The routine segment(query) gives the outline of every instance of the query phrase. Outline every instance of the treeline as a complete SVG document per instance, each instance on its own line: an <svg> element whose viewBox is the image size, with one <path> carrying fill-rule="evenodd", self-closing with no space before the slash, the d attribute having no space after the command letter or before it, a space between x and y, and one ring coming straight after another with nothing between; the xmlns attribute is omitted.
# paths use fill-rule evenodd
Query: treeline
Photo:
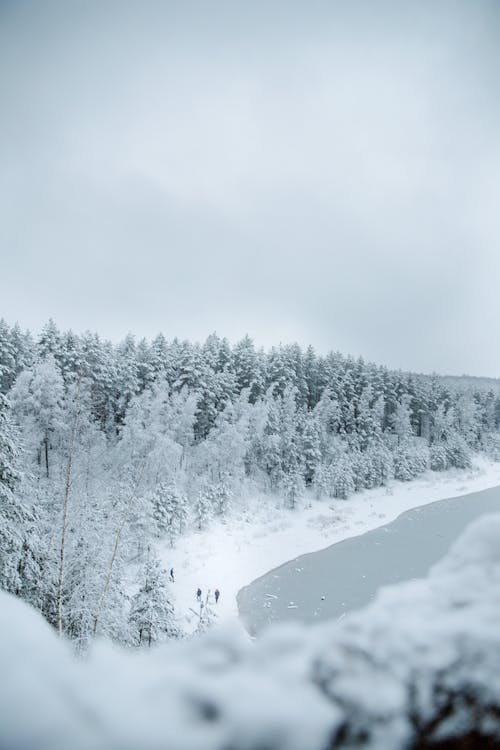
<svg viewBox="0 0 500 750"><path fill-rule="evenodd" d="M51 320L37 339L0 320L0 585L33 603L57 629L84 647L99 632L128 643L147 643L178 633L171 601L151 541L165 534L171 543L188 528L204 528L214 516L224 518L235 504L241 507L249 493L273 493L292 509L308 491L319 497L344 498L356 491L385 484L392 477L409 481L428 468L468 467L474 450L499 456L500 397L494 390L432 376L397 372L336 353L318 356L310 346L305 352L297 345L280 346L264 353L247 337L233 346L214 334L202 345L157 336L151 343L129 337L115 346L94 334L61 333ZM132 559L143 563L137 593L131 602L125 575Z"/></svg>

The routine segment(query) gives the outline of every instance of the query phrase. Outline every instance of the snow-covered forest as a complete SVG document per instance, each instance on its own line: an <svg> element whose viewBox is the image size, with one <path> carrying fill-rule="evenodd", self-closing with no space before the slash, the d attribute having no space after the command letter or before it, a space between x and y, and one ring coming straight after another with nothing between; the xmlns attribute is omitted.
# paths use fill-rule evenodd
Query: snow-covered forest
<svg viewBox="0 0 500 750"><path fill-rule="evenodd" d="M166 580L154 549L158 539L174 547L177 538L191 529L206 529L213 518L224 519L255 493L275 504L278 496L285 514L314 496L343 499L357 491L382 485L392 477L409 481L428 468L468 467L474 450L500 455L500 399L498 391L462 379L455 381L394 371L335 353L322 356L293 344L259 351L248 337L233 345L213 334L201 345L157 336L151 343L129 336L116 346L90 333L61 332L51 320L37 337L0 322L0 585L35 606L58 631L73 640L80 651L98 634L133 646L180 636ZM132 564L139 571L131 590L126 572Z"/></svg>

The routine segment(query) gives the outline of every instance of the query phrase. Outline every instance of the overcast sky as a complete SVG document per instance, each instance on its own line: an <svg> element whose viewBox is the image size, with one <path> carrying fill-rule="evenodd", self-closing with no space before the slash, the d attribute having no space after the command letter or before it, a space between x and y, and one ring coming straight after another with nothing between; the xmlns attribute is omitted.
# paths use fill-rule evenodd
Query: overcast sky
<svg viewBox="0 0 500 750"><path fill-rule="evenodd" d="M37 331L50 316L63 328L90 329L116 340L126 334L204 339L213 330L234 340L248 333L263 346L296 340L325 352L331 348L404 369L500 376L500 3L496 0L364 2L265 1L227 2L32 2L0 0L0 316Z"/></svg>

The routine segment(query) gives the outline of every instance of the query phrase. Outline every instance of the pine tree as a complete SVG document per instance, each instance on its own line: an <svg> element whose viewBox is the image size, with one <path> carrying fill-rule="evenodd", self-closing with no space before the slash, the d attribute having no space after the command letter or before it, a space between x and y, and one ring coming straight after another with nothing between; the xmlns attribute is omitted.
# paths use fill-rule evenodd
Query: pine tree
<svg viewBox="0 0 500 750"><path fill-rule="evenodd" d="M287 502L288 507L293 510L297 505L303 496L305 488L304 479L302 473L297 467L285 473L281 481L281 488L284 496Z"/></svg>
<svg viewBox="0 0 500 750"><path fill-rule="evenodd" d="M344 455L339 457L330 467L330 473L331 491L334 498L347 499L355 490L355 480L352 465L348 455Z"/></svg>
<svg viewBox="0 0 500 750"><path fill-rule="evenodd" d="M174 608L169 598L166 582L166 571L162 570L158 559L151 548L149 548L146 562L140 573L140 588L136 595L132 598L129 619L130 626L134 643L148 646L169 638L175 638L179 636L179 630L175 620Z"/></svg>
<svg viewBox="0 0 500 750"><path fill-rule="evenodd" d="M249 398L251 402L255 402L258 397L263 393L264 389L263 375L261 366L259 356L255 349L252 339L247 335L234 346L232 354L232 368L235 374L238 393L245 389L249 389Z"/></svg>
<svg viewBox="0 0 500 750"><path fill-rule="evenodd" d="M315 418L312 413L307 413L304 418L304 427L301 439L301 450L304 462L304 472L306 484L312 484L318 467L321 461L321 435L319 422Z"/></svg>
<svg viewBox="0 0 500 750"><path fill-rule="evenodd" d="M154 381L154 371L152 361L152 356L151 349L146 339L142 338L138 343L136 352L137 364L137 371L138 391L141 392Z"/></svg>
<svg viewBox="0 0 500 750"><path fill-rule="evenodd" d="M280 433L281 427L279 405L277 400L273 396L272 387L266 395L266 422L265 429L262 441L262 452L265 463L265 468L270 480L271 489L276 489L280 484L283 477L283 470L281 458L281 437Z"/></svg>
<svg viewBox="0 0 500 750"><path fill-rule="evenodd" d="M137 349L134 337L129 333L123 342L120 343L116 350L116 367L114 373L114 405L116 421L118 425L122 424L128 406L132 398L140 392L139 369L139 365L137 357Z"/></svg>
<svg viewBox="0 0 500 750"><path fill-rule="evenodd" d="M170 352L168 344L163 334L158 334L152 342L150 347L149 358L149 365L151 373L151 382L164 377L171 385L172 381L172 373L170 365Z"/></svg>
<svg viewBox="0 0 500 750"><path fill-rule="evenodd" d="M3 317L0 321L0 393L6 394L14 382L16 374L16 353L14 343L12 340L11 332Z"/></svg>
<svg viewBox="0 0 500 750"><path fill-rule="evenodd" d="M392 427L394 432L397 437L397 441L398 445L404 445L414 435L411 423L410 398L407 394L401 400L396 403L394 413L392 417Z"/></svg>
<svg viewBox="0 0 500 750"><path fill-rule="evenodd" d="M83 362L81 340L71 330L64 333L61 338L60 347L60 352L57 361L65 383L75 383L82 374L82 366Z"/></svg>
<svg viewBox="0 0 500 750"><path fill-rule="evenodd" d="M205 528L208 523L213 512L213 502L209 488L199 490L194 507L195 521L197 529L200 531Z"/></svg>
<svg viewBox="0 0 500 750"><path fill-rule="evenodd" d="M320 365L313 347L308 345L303 362L304 374L307 390L307 406L309 410L313 410L320 398Z"/></svg>
<svg viewBox="0 0 500 750"><path fill-rule="evenodd" d="M319 463L316 468L313 479L312 485L317 499L322 499L325 497L331 496L331 478L329 468L322 463Z"/></svg>
<svg viewBox="0 0 500 750"><path fill-rule="evenodd" d="M175 539L183 533L187 518L187 497L180 492L175 484L160 483L155 489L153 493L153 517L155 521L158 534L161 535L167 532L172 548L174 545Z"/></svg>
<svg viewBox="0 0 500 750"><path fill-rule="evenodd" d="M14 415L20 423L24 425L27 439L34 441L37 453L37 462L40 467L44 467L46 479L50 477L50 453L60 436L64 426L63 418L64 386L62 376L51 355L47 355L47 359L34 365L31 369L23 371L18 377L10 393Z"/></svg>
<svg viewBox="0 0 500 750"><path fill-rule="evenodd" d="M224 472L221 475L219 480L214 487L214 505L216 514L224 518L228 514L233 496L228 474Z"/></svg>
<svg viewBox="0 0 500 750"><path fill-rule="evenodd" d="M37 343L37 352L39 357L43 360L52 357L58 363L62 352L62 346L61 333L52 318L47 323L43 328Z"/></svg>
<svg viewBox="0 0 500 750"><path fill-rule="evenodd" d="M0 393L0 587L13 593L19 593L23 583L20 574L23 562L31 553L28 541L28 533L33 520L33 517L21 500L18 493L21 479L20 464L20 452L17 443L17 436L10 417L8 400Z"/></svg>

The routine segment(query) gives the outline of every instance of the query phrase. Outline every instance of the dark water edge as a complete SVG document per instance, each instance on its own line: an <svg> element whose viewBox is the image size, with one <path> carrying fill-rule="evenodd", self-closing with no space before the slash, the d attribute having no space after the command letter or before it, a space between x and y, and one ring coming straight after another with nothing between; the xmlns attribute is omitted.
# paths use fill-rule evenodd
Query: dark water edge
<svg viewBox="0 0 500 750"><path fill-rule="evenodd" d="M302 555L270 571L240 590L237 597L240 618L249 634L256 635L270 623L292 621L311 623L343 617L347 612L360 608L371 601L380 587L425 576L431 566L441 558L470 522L487 513L500 512L500 486L478 492L434 502L405 512L392 522L356 537L344 540L319 551Z"/></svg>

